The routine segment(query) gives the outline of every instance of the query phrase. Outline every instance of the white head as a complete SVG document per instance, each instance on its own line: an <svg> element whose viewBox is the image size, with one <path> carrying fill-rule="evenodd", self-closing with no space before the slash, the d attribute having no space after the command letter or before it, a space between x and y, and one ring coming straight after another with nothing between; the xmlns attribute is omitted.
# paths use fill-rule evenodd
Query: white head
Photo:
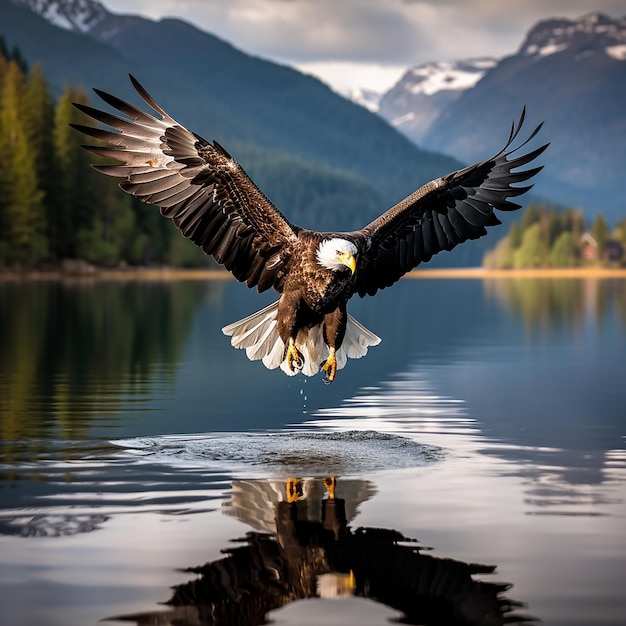
<svg viewBox="0 0 626 626"><path fill-rule="evenodd" d="M353 274L356 269L356 262L355 258L358 251L356 246L351 242L347 240L336 237L322 241L318 247L316 256L319 264L328 269L335 271L344 270L348 267Z"/></svg>

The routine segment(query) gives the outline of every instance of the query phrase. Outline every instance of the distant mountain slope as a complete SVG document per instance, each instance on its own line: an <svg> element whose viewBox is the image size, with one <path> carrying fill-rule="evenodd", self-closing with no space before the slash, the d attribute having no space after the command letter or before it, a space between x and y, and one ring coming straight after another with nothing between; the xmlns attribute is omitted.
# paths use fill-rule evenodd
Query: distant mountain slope
<svg viewBox="0 0 626 626"><path fill-rule="evenodd" d="M361 226L426 181L460 166L460 161L419 149L377 116L335 94L320 81L288 68L243 53L229 44L178 19L155 21L136 16L116 16L91 0L0 0L0 30L10 46L18 44L28 62L39 61L52 82L59 88L68 82L97 86L136 101L126 77L132 71L173 116L205 137L223 142L247 167L268 173L272 168L260 167L245 159L273 158L278 154L281 167L289 169L289 161L279 155L291 155L308 170L321 168L319 189L330 175L338 185L343 179L358 202L350 202L351 218L336 219L342 205L326 207L327 216L312 214L306 226L325 227L332 223L349 223L352 227ZM280 187L280 171L274 170L268 179L257 180L279 205L272 189ZM340 193L333 196L351 198L349 194Z"/></svg>
<svg viewBox="0 0 626 626"><path fill-rule="evenodd" d="M82 32L89 32L96 24L107 16L108 12L100 3L89 0L15 0L15 4L21 5L29 8L34 12L42 16L50 23L61 28Z"/></svg>
<svg viewBox="0 0 626 626"><path fill-rule="evenodd" d="M532 29L517 53L502 60L472 88L466 91L442 112L423 139L423 145L470 161L497 148L498 140L493 129L504 127L525 103L532 121L545 120L545 135L552 143L545 157L545 173L538 182L536 192L574 206L582 206L590 216L599 210L613 220L626 214L623 186L626 155L626 18L616 21L595 12L576 20L557 19L541 22Z"/></svg>
<svg viewBox="0 0 626 626"><path fill-rule="evenodd" d="M487 71L495 66L497 61L490 57L484 57L451 62L428 63L409 69L392 89L385 93L379 102L378 113L416 143L420 144L439 115L466 90L472 88L484 75Z"/></svg>
<svg viewBox="0 0 626 626"><path fill-rule="evenodd" d="M91 86L92 80L86 82L84 78L92 78L96 76L105 83L120 86L127 80L128 60L109 46L76 32L56 28L27 9L8 0L0 0L0 31L9 47L18 46L29 64L39 61L58 92L67 84L82 84L87 87Z"/></svg>

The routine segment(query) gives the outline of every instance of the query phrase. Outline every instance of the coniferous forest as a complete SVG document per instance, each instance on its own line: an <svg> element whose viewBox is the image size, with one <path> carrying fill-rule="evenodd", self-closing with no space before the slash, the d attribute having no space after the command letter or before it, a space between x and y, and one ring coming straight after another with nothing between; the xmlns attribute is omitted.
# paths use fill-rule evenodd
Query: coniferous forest
<svg viewBox="0 0 626 626"><path fill-rule="evenodd" d="M615 267L626 266L626 219L622 219L612 230L602 214L597 215L590 227L587 223L583 214L580 210L568 208L560 210L544 204L531 203L522 215L520 220L512 223L506 236L500 240L494 248L485 255L482 266L493 269L549 268L595 266L600 267L611 266Z"/></svg>
<svg viewBox="0 0 626 626"><path fill-rule="evenodd" d="M78 148L82 138L69 124L86 122L81 113L72 106L73 102L88 103L87 97L83 89L67 86L57 100L53 99L48 83L39 66L27 67L17 49L9 51L0 38L0 200L0 266L11 267L36 266L56 264L65 259L81 259L97 265L112 266L120 263L143 264L173 263L178 265L197 264L202 258L200 252L183 240L157 211L118 191L117 181L101 175L90 168L91 156Z"/></svg>

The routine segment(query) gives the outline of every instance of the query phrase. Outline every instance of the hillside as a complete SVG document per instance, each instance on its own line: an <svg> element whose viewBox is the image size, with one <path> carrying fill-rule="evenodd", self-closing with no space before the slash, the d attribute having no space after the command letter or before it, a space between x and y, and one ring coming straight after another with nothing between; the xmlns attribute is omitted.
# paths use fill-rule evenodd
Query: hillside
<svg viewBox="0 0 626 626"><path fill-rule="evenodd" d="M557 19L540 22L530 32L517 53L502 60L475 85L444 109L423 139L424 146L452 154L469 161L498 147L493 130L506 125L525 103L532 121L545 120L545 135L552 143L545 157L545 171L537 181L536 192L563 204L582 207L590 217L602 211L611 222L626 214L622 190L626 159L624 144L626 134L626 19L616 20L594 13L575 20Z"/></svg>
<svg viewBox="0 0 626 626"><path fill-rule="evenodd" d="M623 147L626 130L626 18L612 19L597 12L573 20L556 18L539 22L528 33L517 52L499 60L466 59L453 62L433 62L409 69L395 86L382 96L378 113L421 147L449 154L469 163L498 148L498 134L493 130L507 126L525 104L532 122L545 120L544 135L552 144L544 159L545 169L537 179L535 194L564 206L581 207L590 218L602 212L613 224L626 213L626 206L621 191L626 152Z"/></svg>
<svg viewBox="0 0 626 626"><path fill-rule="evenodd" d="M397 84L384 94L379 103L378 113L417 144L421 144L431 127L443 110L460 97L464 91L473 87L484 75L487 71L495 66L498 61L489 57L449 62L437 62L423 64L406 71Z"/></svg>

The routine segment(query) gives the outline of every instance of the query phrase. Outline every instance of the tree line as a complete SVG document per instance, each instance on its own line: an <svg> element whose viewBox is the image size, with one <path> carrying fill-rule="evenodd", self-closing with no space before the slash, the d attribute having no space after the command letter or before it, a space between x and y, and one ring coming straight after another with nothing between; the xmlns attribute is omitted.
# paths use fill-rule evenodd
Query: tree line
<svg viewBox="0 0 626 626"><path fill-rule="evenodd" d="M53 265L67 259L81 259L97 265L112 266L124 262L132 264L196 264L204 259L200 251L183 239L156 210L119 191L116 180L102 175L91 168L92 157L78 147L82 140L81 135L70 127L70 123L88 124L85 116L72 106L73 102L88 104L88 97L81 88L67 86L55 101L39 64L29 69L17 49L9 51L0 36L0 266L15 267Z"/></svg>
<svg viewBox="0 0 626 626"><path fill-rule="evenodd" d="M483 266L495 269L524 268L597 266L626 266L626 218L622 219L612 230L603 215L598 214L589 228L583 214L579 209L566 208L559 210L552 206L532 202L524 212L520 221L512 223L506 236L497 243L495 247L486 254L483 260Z"/></svg>

